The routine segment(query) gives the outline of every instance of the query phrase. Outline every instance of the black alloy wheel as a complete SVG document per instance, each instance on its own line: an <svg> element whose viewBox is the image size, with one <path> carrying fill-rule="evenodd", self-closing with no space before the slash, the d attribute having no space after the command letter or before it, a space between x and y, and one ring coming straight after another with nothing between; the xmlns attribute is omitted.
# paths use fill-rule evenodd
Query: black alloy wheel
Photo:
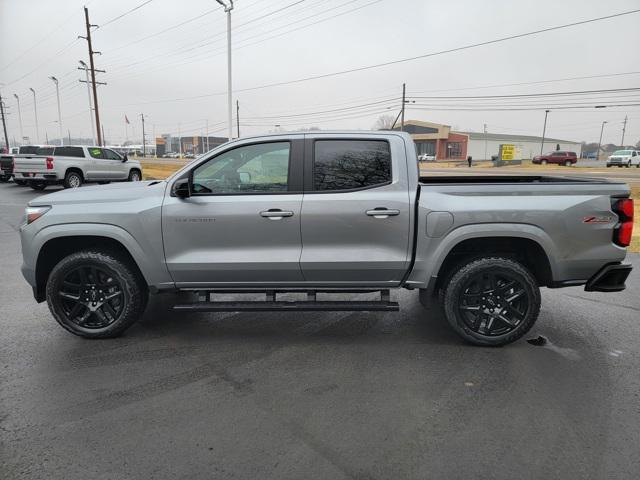
<svg viewBox="0 0 640 480"><path fill-rule="evenodd" d="M470 260L458 266L445 281L443 287L443 305L446 319L452 327L462 338L476 345L496 346L508 344L518 339L530 329L538 318L541 298L537 280L526 267L514 259L499 257L485 257Z"/></svg>
<svg viewBox="0 0 640 480"><path fill-rule="evenodd" d="M482 335L491 336L503 335L512 331L523 321L529 309L530 300L524 287L518 279L506 272L493 272L489 271L480 273L468 279L461 294L458 309L460 315L467 327L474 332Z"/></svg>
<svg viewBox="0 0 640 480"><path fill-rule="evenodd" d="M140 318L146 306L148 297L148 289L143 277L132 261L119 254L108 251L94 250L86 250L71 254L59 261L50 273L46 286L46 296L49 309L58 323L73 334L87 338L110 338L118 336Z"/></svg>
<svg viewBox="0 0 640 480"><path fill-rule="evenodd" d="M119 319L124 309L125 301L122 284L118 278L101 268L91 265L84 265L69 271L65 276L58 292L58 299L54 301L68 322L72 322L80 327L90 329L101 329L110 325Z"/></svg>

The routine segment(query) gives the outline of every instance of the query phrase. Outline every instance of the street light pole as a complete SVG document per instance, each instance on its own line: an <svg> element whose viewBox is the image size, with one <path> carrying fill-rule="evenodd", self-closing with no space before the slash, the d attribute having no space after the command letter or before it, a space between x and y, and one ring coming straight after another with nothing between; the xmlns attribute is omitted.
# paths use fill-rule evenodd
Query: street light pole
<svg viewBox="0 0 640 480"><path fill-rule="evenodd" d="M96 137L95 124L94 120L92 103L91 92L91 85L89 75L89 67L84 61L80 60L79 63L82 66L78 69L84 69L86 78L85 82L87 86L88 98L89 111L92 133L92 142L95 146L96 142Z"/></svg>
<svg viewBox="0 0 640 480"><path fill-rule="evenodd" d="M545 110L545 117L543 129L542 139L541 146L540 155L543 155L544 145L545 136L546 132L547 116L550 110L546 109L548 110Z"/></svg>
<svg viewBox="0 0 640 480"><path fill-rule="evenodd" d="M59 93L59 83L57 78L51 75L50 79L55 83L57 100L58 118L59 129L60 139L60 145L63 145L63 130L61 118L60 96Z"/></svg>
<svg viewBox="0 0 640 480"><path fill-rule="evenodd" d="M36 131L36 142L40 144L39 129L38 121L37 108L36 97L36 93L34 89L30 87L30 91L31 90L33 94L34 108L35 121Z"/></svg>
<svg viewBox="0 0 640 480"><path fill-rule="evenodd" d="M14 93L14 97L16 98L18 110L19 125L20 131L20 141L21 145L24 139L23 130L23 126L21 114L20 102L19 97L18 95Z"/></svg>
<svg viewBox="0 0 640 480"><path fill-rule="evenodd" d="M219 4L223 6L226 14L227 12L227 48L228 78L228 140L231 141L233 137L232 106L232 64L231 41L231 11L234 9L233 0L229 0L229 4L222 0L216 0Z"/></svg>
<svg viewBox="0 0 640 480"><path fill-rule="evenodd" d="M599 160L601 146L602 142L603 133L604 125L609 122L607 121L603 121L602 124L601 128L601 132L599 141L598 148L596 152L596 160Z"/></svg>

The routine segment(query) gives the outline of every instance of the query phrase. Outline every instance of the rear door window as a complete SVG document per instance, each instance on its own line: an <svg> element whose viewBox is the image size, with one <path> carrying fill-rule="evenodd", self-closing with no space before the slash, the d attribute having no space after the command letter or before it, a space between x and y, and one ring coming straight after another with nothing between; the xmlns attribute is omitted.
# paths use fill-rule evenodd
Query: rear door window
<svg viewBox="0 0 640 480"><path fill-rule="evenodd" d="M369 188L390 183L392 179L390 147L388 141L372 140L316 140L314 150L313 181L315 191L339 191Z"/></svg>
<svg viewBox="0 0 640 480"><path fill-rule="evenodd" d="M97 159L101 159L105 158L103 151L103 149L94 147L89 147L88 150L90 154L90 156Z"/></svg>

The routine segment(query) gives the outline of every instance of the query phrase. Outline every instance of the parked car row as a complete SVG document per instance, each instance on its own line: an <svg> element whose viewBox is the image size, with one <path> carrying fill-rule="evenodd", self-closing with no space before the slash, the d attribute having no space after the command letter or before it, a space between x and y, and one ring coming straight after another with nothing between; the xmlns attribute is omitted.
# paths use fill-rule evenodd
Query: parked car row
<svg viewBox="0 0 640 480"><path fill-rule="evenodd" d="M1 182L8 182L12 177L15 183L22 185L27 185L36 190L43 190L49 185L61 184L66 188L76 188L87 182L108 183L112 181L140 181L142 177L142 167L138 160L129 159L126 154L122 155L111 149L97 146L42 146L32 145L20 147L18 154L4 154L0 156Z"/></svg>

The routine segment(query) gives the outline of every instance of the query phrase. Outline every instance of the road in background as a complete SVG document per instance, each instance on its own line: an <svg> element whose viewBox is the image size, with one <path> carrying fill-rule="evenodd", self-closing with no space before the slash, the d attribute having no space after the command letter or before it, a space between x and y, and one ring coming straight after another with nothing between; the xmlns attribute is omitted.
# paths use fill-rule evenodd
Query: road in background
<svg viewBox="0 0 640 480"><path fill-rule="evenodd" d="M543 306L538 323L525 338L504 348L483 348L466 345L450 330L438 309L426 310L418 303L417 292L395 292L403 307L400 313L343 312L187 314L168 311L174 296L153 297L143 320L117 339L90 341L73 336L57 325L44 304L36 304L20 273L21 255L18 233L25 203L39 194L11 183L0 185L0 270L2 274L0 301L0 471L5 479L167 478L351 479L498 478L639 478L640 469L640 256L629 255L634 267L625 292L588 294L580 288L543 291ZM541 335L549 340L540 347L526 342Z"/></svg>

